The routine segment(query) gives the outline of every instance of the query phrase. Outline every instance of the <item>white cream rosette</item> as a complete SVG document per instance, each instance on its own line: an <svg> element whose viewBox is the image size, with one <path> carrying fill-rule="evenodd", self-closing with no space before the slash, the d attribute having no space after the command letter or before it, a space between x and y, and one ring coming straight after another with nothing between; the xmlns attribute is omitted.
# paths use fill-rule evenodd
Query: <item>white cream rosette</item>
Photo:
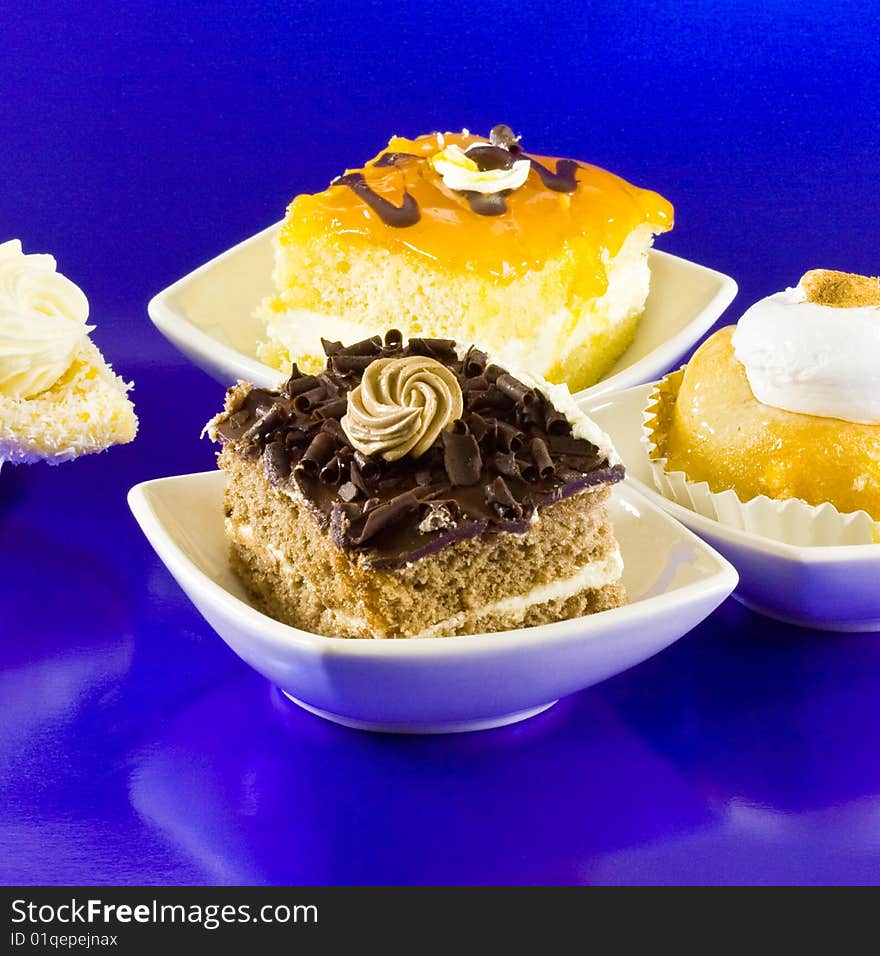
<svg viewBox="0 0 880 956"><path fill-rule="evenodd" d="M90 307L85 295L74 283L56 271L56 261L51 255L23 254L20 240L11 240L0 244L0 393L9 397L27 399L39 394L54 385L69 368L92 328L86 325Z"/></svg>

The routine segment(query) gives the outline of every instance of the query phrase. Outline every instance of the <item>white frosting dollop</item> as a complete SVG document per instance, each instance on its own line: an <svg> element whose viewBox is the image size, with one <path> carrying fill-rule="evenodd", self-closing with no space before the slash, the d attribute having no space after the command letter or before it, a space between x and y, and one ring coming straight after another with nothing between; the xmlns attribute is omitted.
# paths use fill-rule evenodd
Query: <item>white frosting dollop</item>
<svg viewBox="0 0 880 956"><path fill-rule="evenodd" d="M744 366L753 394L761 403L792 412L865 424L880 424L880 306L845 308L817 304L807 300L805 291L799 286L762 299L749 308L739 321L732 339L736 357Z"/></svg>
<svg viewBox="0 0 880 956"><path fill-rule="evenodd" d="M431 162L447 187L455 191L469 191L488 195L521 187L527 179L531 162L527 159L515 160L509 169L499 169L481 170L476 162L468 156L466 151L454 144L448 146L432 157ZM479 142L469 145L468 150L478 146L490 146L488 142Z"/></svg>
<svg viewBox="0 0 880 956"><path fill-rule="evenodd" d="M77 352L93 327L87 325L89 306L85 295L75 284L57 271L55 258L48 254L24 254L19 239L0 243L0 394L17 398L30 398L50 388L70 367Z"/></svg>

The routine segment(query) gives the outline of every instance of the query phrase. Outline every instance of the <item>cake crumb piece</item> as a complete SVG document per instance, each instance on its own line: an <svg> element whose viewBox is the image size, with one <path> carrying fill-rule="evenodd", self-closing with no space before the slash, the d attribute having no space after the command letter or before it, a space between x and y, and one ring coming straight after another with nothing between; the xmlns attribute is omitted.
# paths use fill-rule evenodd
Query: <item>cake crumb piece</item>
<svg viewBox="0 0 880 956"><path fill-rule="evenodd" d="M809 270L801 279L800 284L806 294L807 300L816 304L841 308L880 306L880 277L872 277L824 269Z"/></svg>

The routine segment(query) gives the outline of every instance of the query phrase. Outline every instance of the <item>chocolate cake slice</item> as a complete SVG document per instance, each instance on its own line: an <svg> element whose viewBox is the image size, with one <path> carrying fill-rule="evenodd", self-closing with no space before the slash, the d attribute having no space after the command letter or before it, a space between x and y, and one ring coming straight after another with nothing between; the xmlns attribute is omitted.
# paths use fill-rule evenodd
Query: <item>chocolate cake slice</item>
<svg viewBox="0 0 880 956"><path fill-rule="evenodd" d="M223 445L217 462L227 475L226 518L233 567L260 608L278 620L320 634L343 637L428 637L478 633L546 623L619 606L624 600L621 556L605 509L610 486L625 473L607 437L575 406L566 388L507 372L475 347L461 347L451 340L411 338L406 345L398 331L347 346L325 340L326 368L317 375L301 374L294 365L290 379L276 392L241 383L228 391L225 410L208 424L209 435Z"/></svg>

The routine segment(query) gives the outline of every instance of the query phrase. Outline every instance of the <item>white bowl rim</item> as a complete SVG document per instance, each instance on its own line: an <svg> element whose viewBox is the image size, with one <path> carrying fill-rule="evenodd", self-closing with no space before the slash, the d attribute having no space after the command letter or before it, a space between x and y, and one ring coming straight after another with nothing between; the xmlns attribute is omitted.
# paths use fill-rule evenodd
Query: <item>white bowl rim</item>
<svg viewBox="0 0 880 956"><path fill-rule="evenodd" d="M610 392L622 390L620 383L642 377L641 368L672 365L722 316L737 295L739 285L731 276L692 260L652 247L648 254L683 266L699 270L715 279L717 288L711 299L682 328L640 359L589 387L572 393L576 400L591 399ZM259 242L282 226L283 220L272 224L220 253L163 289L149 300L147 308L150 319L163 334L172 328L201 354L212 354L229 364L238 366L252 378L263 380L269 372L280 381L285 374L230 346L218 341L177 312L169 303L179 290L232 256L243 247Z"/></svg>
<svg viewBox="0 0 880 956"><path fill-rule="evenodd" d="M138 483L130 489L127 498L131 511L147 537L157 539L163 551L159 556L175 577L185 580L244 623L250 622L249 630L260 629L267 638L293 643L302 649L319 652L391 656L415 655L431 656L461 653L493 653L511 649L536 638L530 634L536 628L521 628L498 632L433 638L379 639L353 639L318 635L275 620L234 595L212 579L182 552L148 502L148 490L159 484L222 476L221 472L209 471L154 479ZM540 626L540 641L599 638L602 628L588 625L592 619L627 616L636 619L651 619L652 611L687 603L701 594L733 593L740 577L733 565L710 545L673 518L625 481L625 492L641 507L646 507L679 526L676 530L694 543L716 563L718 569L710 576L667 592L602 612Z"/></svg>

